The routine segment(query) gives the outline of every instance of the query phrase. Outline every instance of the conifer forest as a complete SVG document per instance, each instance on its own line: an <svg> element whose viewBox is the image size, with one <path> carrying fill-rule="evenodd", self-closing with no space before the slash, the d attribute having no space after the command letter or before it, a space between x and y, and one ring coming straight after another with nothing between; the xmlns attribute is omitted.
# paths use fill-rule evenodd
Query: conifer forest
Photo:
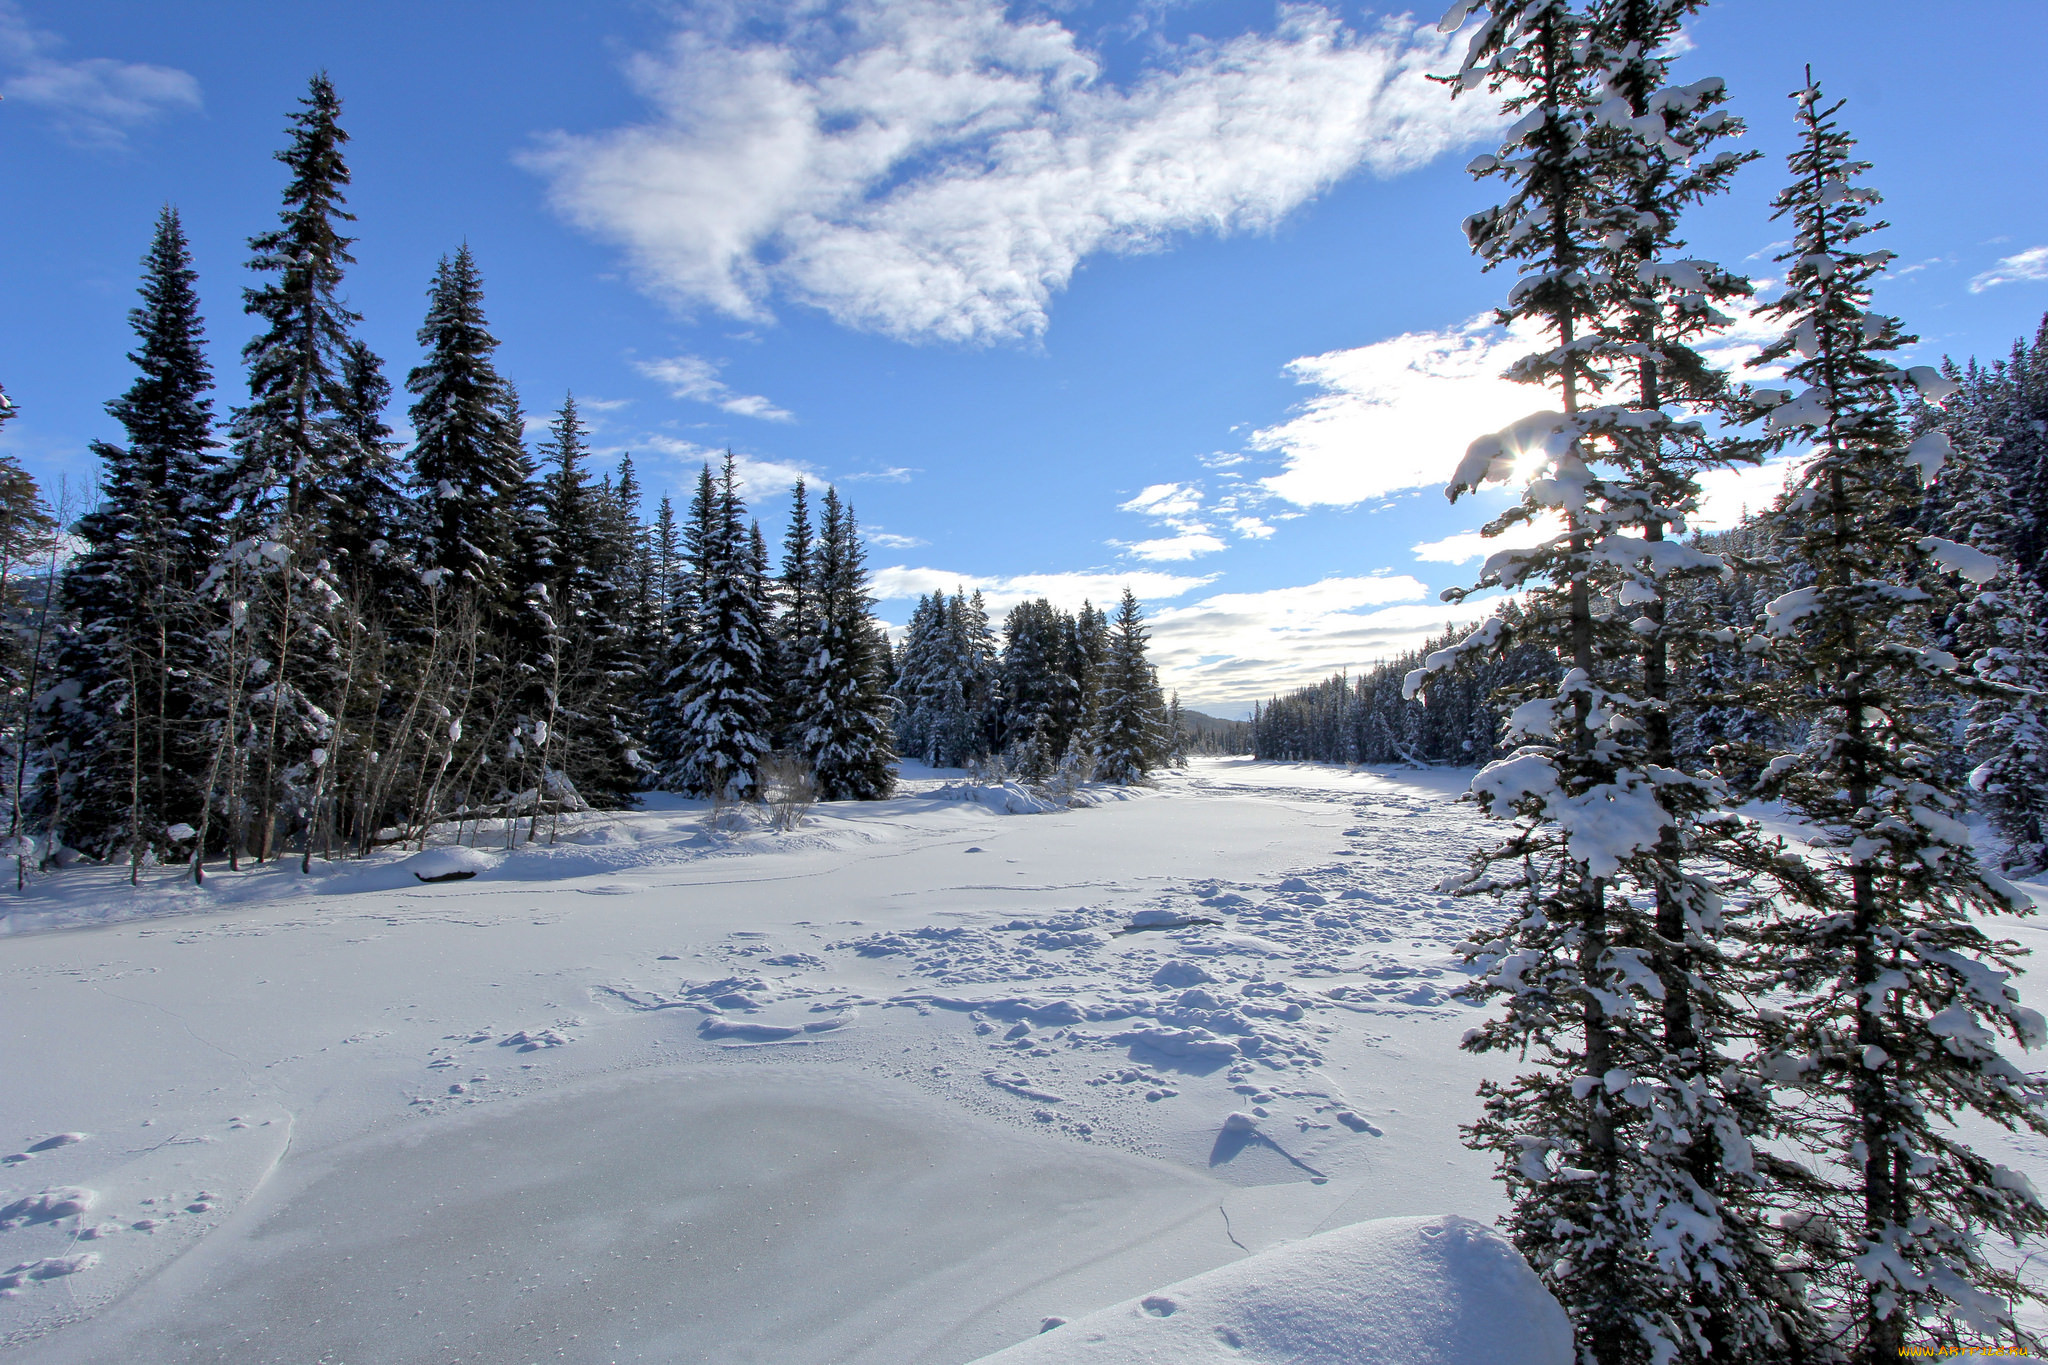
<svg viewBox="0 0 2048 1365"><path fill-rule="evenodd" d="M176 209L164 209L143 257L131 388L107 404L128 440L95 447L104 471L96 505L63 531L26 472L7 467L0 581L10 612L9 820L18 877L82 857L142 868L182 862L201 880L208 861L336 858L421 839L437 824L493 822L500 841L546 839L563 811L617 808L649 788L739 804L794 790L824 801L887 797L898 751L945 766L988 762L1039 781L1137 780L1173 754L1174 722L1146 656L1146 631L1136 598L1071 616L1040 600L1017 607L997 632L978 598L933 596L895 649L870 610L862 536L851 504L797 482L778 557L748 510L731 461L703 468L685 509L663 496L649 524L632 459L594 471L573 394L531 442L523 399L495 367L480 265L463 245L436 266L403 397L352 329L361 320L342 303L354 229L341 98L321 75L291 118L278 225L252 237L244 307L264 328L245 348L248 402L223 400L205 355L201 294ZM416 439L392 441L392 406L403 405Z"/></svg>

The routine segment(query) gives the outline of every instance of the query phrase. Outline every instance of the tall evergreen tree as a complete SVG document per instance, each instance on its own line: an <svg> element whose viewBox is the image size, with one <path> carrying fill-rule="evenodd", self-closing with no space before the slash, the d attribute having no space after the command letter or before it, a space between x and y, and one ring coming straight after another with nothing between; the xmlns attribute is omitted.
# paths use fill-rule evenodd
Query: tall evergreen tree
<svg viewBox="0 0 2048 1365"><path fill-rule="evenodd" d="M250 239L252 269L270 278L245 292L245 309L263 325L242 352L249 371L250 402L234 414L232 455L223 474L231 509L231 536L216 584L245 605L245 626L231 627L227 639L246 629L245 665L215 667L216 674L241 678L247 697L222 696L215 724L222 742L239 742L245 750L226 765L231 780L230 844L267 859L280 836L296 826L310 835L310 808L332 721L328 711L342 687L341 656L332 611L343 599L325 551L344 485L337 475L355 451L343 415L353 404L347 373L352 327L360 318L341 301L340 288L350 257L345 190L349 183L338 97L324 73L314 76L279 159L290 171L278 228Z"/></svg>
<svg viewBox="0 0 2048 1365"><path fill-rule="evenodd" d="M1139 782L1162 761L1166 745L1164 707L1158 682L1147 656L1148 636L1137 599L1129 588L1125 588L1110 632L1107 658L1102 666L1094 746L1095 772L1101 780L1121 785Z"/></svg>
<svg viewBox="0 0 2048 1365"><path fill-rule="evenodd" d="M769 624L757 586L756 560L730 452L715 485L706 466L690 530L690 550L698 580L693 638L687 657L671 675L670 692L660 703L662 729L674 745L661 778L665 788L725 802L758 799L760 758L772 748L768 734L773 683L768 674Z"/></svg>
<svg viewBox="0 0 2048 1365"><path fill-rule="evenodd" d="M1864 247L1877 197L1833 104L1810 82L1796 93L1799 139L1776 213L1792 223L1784 293L1763 311L1786 329L1760 356L1783 365L1798 391L1759 392L1773 442L1810 441L1815 453L1773 514L1781 541L1809 566L1812 581L1772 600L1757 642L1775 673L1750 703L1809 723L1805 745L1771 763L1762 788L1801 819L1809 832L1764 959L1789 999L1775 1062L1797 1086L1800 1135L1827 1155L1799 1216L1840 1235L1803 1246L1818 1294L1847 1326L1841 1347L1859 1365L1900 1362L1909 1330L1952 1342L1961 1323L1985 1332L2013 1330L2008 1301L2031 1290L1985 1254L1982 1238L2038 1235L2048 1228L2048 1211L2027 1183L1975 1152L1952 1121L1968 1115L2037 1134L2048 1133L2042 1086L1999 1054L2000 1033L2031 1046L2048 1040L2040 1016L2022 1008L2010 980L2017 946L1991 938L1984 924L2032 909L2026 897L1979 866L1938 760L1946 709L1929 702L1955 685L1955 659L1934 647L1930 608L1949 596L1943 569L1977 570L1989 556L1913 526L1930 449L1909 441L1901 401L1915 389L1939 398L1955 387L1930 366L1903 371L1885 357L1908 342L1897 319L1870 310L1871 293L1891 254Z"/></svg>
<svg viewBox="0 0 2048 1365"><path fill-rule="evenodd" d="M56 708L50 734L71 756L48 777L65 782L66 791L46 794L48 807L64 810L65 838L95 857L128 856L134 869L178 843L166 831L196 818L205 796L194 784L204 743L198 729L207 646L196 591L215 549L219 518L212 478L218 459L209 392L212 386L189 248L176 211L165 207L158 218L131 324L140 344L129 356L139 375L127 392L106 406L128 435L125 447L97 441L92 449L103 465L101 503L74 527L85 548L68 565L59 589L62 606L77 627L65 635L54 663ZM12 545L0 549L19 572Z"/></svg>
<svg viewBox="0 0 2048 1365"><path fill-rule="evenodd" d="M1044 598L1017 604L1006 618L999 680L1002 714L998 739L1006 751L1031 746L1027 764L1056 764L1064 755L1079 723L1081 681L1074 673L1068 645L1075 623Z"/></svg>
<svg viewBox="0 0 2048 1365"><path fill-rule="evenodd" d="M1747 1204L1726 1200L1724 1174L1753 1168L1749 1085L1724 1086L1714 1031L1728 967L1715 948L1726 887L1688 865L1690 859L1767 860L1753 833L1722 818L1717 784L1672 768L1668 650L1678 631L1664 604L1682 577L1719 570L1713 556L1666 538L1691 507L1701 430L1666 413L1666 404L1713 400L1721 384L1692 348L1699 335L1727 322L1714 306L1748 287L1707 262L1674 261L1680 210L1717 188L1742 157L1700 155L1729 130L1717 82L1667 87L1667 43L1692 4L1506 0L1491 4L1455 86L1489 89L1518 120L1473 172L1508 181L1505 202L1467 220L1467 233L1486 266L1523 272L1498 319L1539 330L1544 346L1511 366L1508 377L1550 389L1560 404L1473 444L1447 492L1454 499L1486 483L1526 477L1520 501L1485 529L1553 528L1537 546L1492 555L1479 583L1528 590L1519 616L1497 617L1411 674L1406 690L1462 661L1533 644L1551 651L1562 678L1518 688L1505 738L1521 747L1474 779L1472 797L1516 829L1445 889L1506 898L1509 922L1476 946L1473 998L1498 997L1503 1011L1466 1039L1468 1049L1514 1051L1535 1065L1510 1082L1486 1084L1484 1114L1467 1139L1496 1153L1511 1197L1513 1239L1569 1312L1587 1365L1703 1357L1761 1359L1793 1349L1785 1324L1796 1308L1772 1277L1771 1250Z"/></svg>
<svg viewBox="0 0 2048 1365"><path fill-rule="evenodd" d="M635 664L633 602L638 530L608 484L592 484L584 468L588 437L571 395L564 400L541 452L549 467L542 483L541 589L534 602L546 632L537 665L545 713L538 716L544 797L561 806L580 802L616 806L637 783L635 720L628 683Z"/></svg>
<svg viewBox="0 0 2048 1365"><path fill-rule="evenodd" d="M842 505L835 490L828 486L823 501L823 519L815 561L817 626L800 672L797 750L811 770L820 798L828 800L876 800L888 797L894 785L892 719L865 579L864 554L852 508Z"/></svg>
<svg viewBox="0 0 2048 1365"><path fill-rule="evenodd" d="M339 123L340 101L325 73L314 76L300 110L292 116L291 143L275 157L290 170L279 227L250 239L251 269L272 278L245 291L245 310L260 320L263 330L244 347L252 401L234 415L234 454L227 470L245 525L260 525L278 516L313 543L324 538L317 529L342 489L332 476L350 449L342 414L355 408L348 371L353 327L361 319L342 302L340 289L353 240L342 229L355 218L344 208L350 176L342 150L349 139Z"/></svg>
<svg viewBox="0 0 2048 1365"><path fill-rule="evenodd" d="M497 343L484 318L481 277L467 244L439 262L429 294L429 310L417 337L427 357L408 374L406 388L417 398L409 412L416 434L412 455L412 481L421 508L416 556L422 570L434 574L449 589L476 593L489 614L501 619L512 612L525 585L519 578L523 510L531 472L513 397L493 364Z"/></svg>
<svg viewBox="0 0 2048 1365"><path fill-rule="evenodd" d="M806 482L799 477L793 485L791 511L783 542L782 569L778 584L781 610L777 621L775 671L779 681L775 725L784 747L797 747L801 731L799 718L806 699L804 676L817 644L821 613L822 587Z"/></svg>

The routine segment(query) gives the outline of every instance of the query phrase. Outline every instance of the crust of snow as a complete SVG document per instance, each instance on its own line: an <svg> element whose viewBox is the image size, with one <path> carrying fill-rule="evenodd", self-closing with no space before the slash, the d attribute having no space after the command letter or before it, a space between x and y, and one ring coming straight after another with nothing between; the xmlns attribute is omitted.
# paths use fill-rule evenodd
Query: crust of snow
<svg viewBox="0 0 2048 1365"><path fill-rule="evenodd" d="M1038 1337L983 1358L980 1365L1328 1365L1571 1365L1573 1334L1561 1308L1507 1242L1476 1222L1456 1216L1386 1219L1356 1224L1268 1250L1042 1332Z"/></svg>

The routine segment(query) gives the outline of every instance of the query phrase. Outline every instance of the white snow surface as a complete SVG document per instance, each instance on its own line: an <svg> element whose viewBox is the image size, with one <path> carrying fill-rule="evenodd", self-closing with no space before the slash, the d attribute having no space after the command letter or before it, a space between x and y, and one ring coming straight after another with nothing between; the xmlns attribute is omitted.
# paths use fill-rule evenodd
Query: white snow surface
<svg viewBox="0 0 2048 1365"><path fill-rule="evenodd" d="M1503 1208L1489 1162L1460 1144L1479 1080L1513 1065L1458 1050L1479 1012L1449 996L1467 977L1453 948L1495 912L1433 891L1493 829L1456 797L1472 775L1205 759L1147 789L1093 789L1090 807L1014 814L1008 791L918 768L889 802L822 804L793 832L752 817L714 831L702 804L655 796L642 808L512 835L499 824L357 862L218 870L198 889L172 869L69 868L0 903L0 1021L9 1060L0 1094L0 1341L13 1365L103 1362L503 1361L958 1365L1024 1342L1044 1351L1090 1316L1283 1248L1290 1282L1318 1283L1317 1257L1364 1254L1374 1219L1493 1220ZM2025 1179L2048 1182L2048 1145L1991 1131L1979 1144ZM1276 1321L1235 1289L1216 1289L1220 1326ZM1473 1281L1437 1276L1417 1305L1455 1303Z"/></svg>
<svg viewBox="0 0 2048 1365"><path fill-rule="evenodd" d="M1572 1365L1572 1332L1564 1312L1508 1243L1472 1219L1446 1217L1373 1220L1288 1243L1042 1332L1037 1338L988 1356L980 1365L1197 1365L1208 1361L1251 1365Z"/></svg>

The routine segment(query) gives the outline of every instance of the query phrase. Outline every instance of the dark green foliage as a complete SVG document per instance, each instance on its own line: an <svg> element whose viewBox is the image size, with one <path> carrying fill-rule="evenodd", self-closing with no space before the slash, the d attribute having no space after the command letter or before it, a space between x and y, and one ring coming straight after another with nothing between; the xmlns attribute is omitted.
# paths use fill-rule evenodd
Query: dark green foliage
<svg viewBox="0 0 2048 1365"><path fill-rule="evenodd" d="M657 729L666 741L659 781L664 788L719 801L749 801L758 798L760 761L772 748L769 736L773 690L770 663L769 613L763 586L765 549L757 554L758 532L750 533L737 484L734 458L728 454L715 486L706 466L688 535L695 590L694 628L688 653L670 675L667 691L657 704Z"/></svg>
<svg viewBox="0 0 2048 1365"><path fill-rule="evenodd" d="M418 337L427 359L409 373L405 387L417 398L409 411L416 435L412 455L412 483L420 510L414 535L418 565L449 589L476 593L490 614L501 616L513 610L521 584L514 573L521 554L522 514L531 468L525 452L515 399L493 364L497 341L486 328L481 278L467 245L439 262L430 292L430 307Z"/></svg>
<svg viewBox="0 0 2048 1365"><path fill-rule="evenodd" d="M1125 785L1141 781L1166 760L1170 744L1165 722L1165 708L1158 681L1147 655L1148 636L1139 605L1131 590L1126 587L1109 633L1107 653L1100 666L1092 751L1095 773L1102 781Z"/></svg>
<svg viewBox="0 0 2048 1365"><path fill-rule="evenodd" d="M134 385L106 408L125 430L128 444L95 443L104 470L100 502L73 529L84 545L60 581L60 604L77 627L64 633L55 657L46 743L64 750L65 761L46 768L43 804L70 845L97 857L126 856L138 866L186 842L166 834L173 825L197 823L204 803L200 687L209 657L197 590L218 547L217 452L209 396L212 384L189 249L175 210L160 213L131 322L139 343L129 357L139 373ZM33 488L17 468L9 468L8 524L32 528L37 515ZM23 546L11 542L0 550L18 576Z"/></svg>
<svg viewBox="0 0 2048 1365"><path fill-rule="evenodd" d="M874 626L865 581L864 556L853 511L828 486L823 502L823 520L816 549L815 572L817 626L799 676L796 752L810 769L820 800L872 800L886 798L894 786L893 704L888 696L882 664L888 653Z"/></svg>

